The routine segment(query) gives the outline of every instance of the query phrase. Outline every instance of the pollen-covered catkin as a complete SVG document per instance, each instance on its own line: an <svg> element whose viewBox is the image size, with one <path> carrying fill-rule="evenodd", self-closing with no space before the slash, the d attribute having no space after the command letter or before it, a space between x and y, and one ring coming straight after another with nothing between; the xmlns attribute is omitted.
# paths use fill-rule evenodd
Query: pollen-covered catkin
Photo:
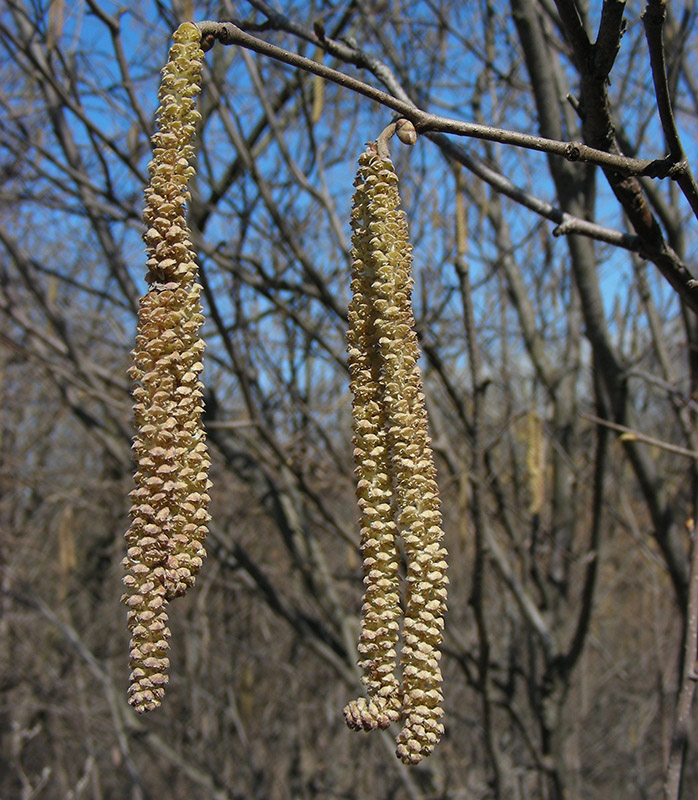
<svg viewBox="0 0 698 800"><path fill-rule="evenodd" d="M202 320L196 262L185 217L185 205L189 196L187 185L195 170L189 163L194 154L193 139L199 115L195 108L203 58L198 27L184 22L175 33L159 91L158 130L153 137L153 159L149 166L150 182L145 192L145 209L148 292L141 298L133 363L129 373L134 382L136 487L132 493L131 526L126 534L127 546L124 602L128 609L128 623L131 633L129 702L141 713L159 706L169 676L167 602L192 586L205 554L203 543L208 523L209 459L202 422L202 387L199 377L204 344L199 335Z"/></svg>
<svg viewBox="0 0 698 800"><path fill-rule="evenodd" d="M420 372L417 364L419 352L411 301L411 248L404 213L396 208L399 203L398 182L390 160L374 165L385 188L385 199L381 198L381 206L397 210L387 216L375 247L378 267L374 284L374 304L379 310L377 328L382 366L386 414L389 420L388 437L399 530L404 543L407 563L407 590L401 659L403 728L398 737L397 755L406 763L417 763L431 752L443 733L440 655L446 605L446 551L442 544L440 504Z"/></svg>
<svg viewBox="0 0 698 800"><path fill-rule="evenodd" d="M376 279L372 242L375 236L372 205L375 181L366 180L365 170L360 166L352 208L353 250L352 300L348 312L348 360L353 398L354 459L358 501L361 518L361 543L365 589L362 610L359 661L369 700L361 698L348 704L344 711L347 724L354 729L384 728L399 718L399 685L395 672L400 610L396 526L393 509L393 492L382 376L380 363L376 309L371 301L373 284Z"/></svg>
<svg viewBox="0 0 698 800"><path fill-rule="evenodd" d="M373 728L377 698L389 697L390 715L384 714L383 721L404 720L398 739L397 756L410 765L430 754L443 733L440 658L446 603L446 549L442 546L441 513L420 373L417 364L419 354L411 302L411 252L405 215L401 210L397 178L390 159L380 157L372 146L360 157L353 211L354 278L352 283L353 299L350 307L349 360L354 398L354 423L359 503L362 514L362 543L366 589L362 611L362 629L359 651L363 656L369 647L373 658L360 660L369 700L355 701L344 712L353 728ZM398 637L398 583L396 537L403 538L407 563L407 593L401 659L402 682L398 688L395 672L395 649ZM380 487L387 502L367 504L366 495L384 473ZM372 598L392 598L381 607ZM381 537L373 534L374 529L386 533ZM365 523L368 509L371 525ZM380 557L382 569L375 568Z"/></svg>
<svg viewBox="0 0 698 800"><path fill-rule="evenodd" d="M529 505L530 514L539 514L544 504L545 486L544 470L545 472L543 427L542 420L535 410L531 409L527 415L526 444L526 469L528 477L530 498Z"/></svg>

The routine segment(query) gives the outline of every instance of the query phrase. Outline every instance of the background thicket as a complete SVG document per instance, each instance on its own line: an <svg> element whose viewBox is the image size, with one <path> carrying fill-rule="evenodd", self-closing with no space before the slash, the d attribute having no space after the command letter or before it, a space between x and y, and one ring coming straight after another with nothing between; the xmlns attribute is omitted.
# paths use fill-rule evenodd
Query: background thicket
<svg viewBox="0 0 698 800"><path fill-rule="evenodd" d="M173 29L184 19L231 19L261 38L352 75L426 111L648 159L683 158L665 113L663 131L654 87L663 51L676 122L690 164L698 142L697 18L693 0L668 4L663 50L645 36L640 4L562 0L419 0L283 2L117 3L110 0L6 0L0 12L0 748L0 795L4 798L517 798L655 798L682 753L676 698L690 702L691 682L682 668L684 640L696 628L690 612L690 542L697 497L698 331L694 290L697 193L687 170L672 179L633 178L528 149L462 137L421 136L414 148L391 145L415 247L415 306L451 564L444 669L446 735L433 756L412 771L396 760L390 734L358 735L345 728L340 709L359 689L355 666L361 581L350 445L350 403L344 346L350 265L348 219L356 157L392 118L392 111L341 87L242 48L216 45L206 57L197 171L190 211L206 303L206 423L214 462L209 557L193 591L172 608L172 678L163 708L143 719L126 706L127 642L120 567L131 485L129 358L145 270L140 220L159 76ZM698 793L695 758L683 765L682 797ZM648 10L650 24L663 7L654 0Z"/></svg>

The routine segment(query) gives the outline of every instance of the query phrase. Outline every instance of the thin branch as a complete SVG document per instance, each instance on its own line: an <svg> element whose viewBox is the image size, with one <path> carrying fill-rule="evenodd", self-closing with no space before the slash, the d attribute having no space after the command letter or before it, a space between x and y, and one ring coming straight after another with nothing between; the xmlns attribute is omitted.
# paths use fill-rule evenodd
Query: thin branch
<svg viewBox="0 0 698 800"><path fill-rule="evenodd" d="M679 256L665 240L660 226L652 211L637 175L623 174L616 170L603 166L604 173L611 188L641 241L640 254L655 264L686 305L698 314L698 285ZM573 46L574 56L580 79L581 103L585 110L582 120L582 128L585 141L604 151L620 156L621 150L616 134L608 90L609 76L598 69L609 64L603 58L596 64L591 56L590 45L574 0L556 0L567 38ZM609 32L622 24L617 9L606 12L606 22ZM678 181L679 175L684 176L688 167L679 168L670 156L662 160L666 164L673 163L678 171L671 175ZM535 14L529 10L529 25L534 24ZM539 113L546 110L538 103ZM651 170L645 174L651 176Z"/></svg>
<svg viewBox="0 0 698 800"><path fill-rule="evenodd" d="M643 24L648 45L651 66L659 114L666 141L671 157L677 161L682 160L685 156L675 123L667 76L663 33L666 16L666 6L664 0L649 0L642 17Z"/></svg>
<svg viewBox="0 0 698 800"><path fill-rule="evenodd" d="M619 51L621 38L625 29L625 22L623 16L625 8L625 0L604 0L601 15L596 42L591 46L596 73L607 77L610 73Z"/></svg>
<svg viewBox="0 0 698 800"><path fill-rule="evenodd" d="M470 373L473 409L472 418L472 436L470 446L471 494L471 506L476 548L471 599L477 626L480 653L477 661L479 691L482 698L484 743L492 769L492 786L495 799L502 796L502 771L496 737L493 732L492 707L490 690L491 646L485 604L487 553L487 524L484 513L482 491L485 480L485 467L482 437L482 428L485 394L487 383L482 380L482 360L477 335L467 252L467 219L463 197L464 191L462 170L456 172L456 242L457 254L454 264L460 288L463 318Z"/></svg>
<svg viewBox="0 0 698 800"><path fill-rule="evenodd" d="M555 223L557 227L553 229L553 236L560 236L574 234L580 235L634 252L640 252L640 240L638 236L611 229L561 210L547 201L542 200L518 187L503 175L485 164L482 160L472 157L460 144L449 139L441 133L430 133L426 136L439 146L444 153L458 162L497 191L537 214Z"/></svg>
<svg viewBox="0 0 698 800"><path fill-rule="evenodd" d="M588 59L590 55L592 46L587 35L577 4L574 0L555 0L555 4L559 15L564 27L564 33L571 43L578 58Z"/></svg>
<svg viewBox="0 0 698 800"><path fill-rule="evenodd" d="M640 237L602 226L564 211L526 192L512 183L509 179L492 169L482 160L467 152L463 146L439 132L428 132L427 137L432 141L448 156L464 166L499 192L558 225L553 231L554 236L576 234L644 255ZM401 101L415 111L419 110L402 87L390 68L383 62L353 44L328 38L317 25L315 32L276 12L261 0L255 0L252 5L267 16L271 28L285 31L319 47L342 61L370 71L388 90L388 96ZM695 306L698 312L698 299Z"/></svg>
<svg viewBox="0 0 698 800"><path fill-rule="evenodd" d="M649 0L642 18L647 40L658 111L672 162L686 165L676 175L676 180L689 203L694 213L698 218L698 187L692 174L688 160L680 139L672 106L671 97L667 74L663 33L666 16L666 0Z"/></svg>
<svg viewBox="0 0 698 800"><path fill-rule="evenodd" d="M671 741L669 759L665 779L663 796L665 800L679 800L683 767L690 731L690 713L698 675L696 671L698 650L698 542L694 531L693 535L688 602L685 623L684 657L682 668L682 680L676 707L676 717Z"/></svg>
<svg viewBox="0 0 698 800"><path fill-rule="evenodd" d="M687 457L698 461L698 452L669 443L655 438L623 425L586 413L582 413L579 415L590 421L621 432L624 436L626 441L635 441L658 447L666 451Z"/></svg>
<svg viewBox="0 0 698 800"><path fill-rule="evenodd" d="M239 45L292 66L312 73L371 99L397 112L412 122L420 133L431 132L448 133L510 145L561 156L572 162L587 162L611 169L623 175L649 175L653 177L675 177L687 168L685 164L675 164L667 159L652 160L632 158L596 149L579 142L565 142L481 124L466 122L428 113L364 82L317 62L269 43L242 30L231 22L204 21L197 24L202 33L202 38L213 35L223 45Z"/></svg>
<svg viewBox="0 0 698 800"><path fill-rule="evenodd" d="M609 428L604 425L599 425L596 430L597 437L594 468L591 533L583 586L580 601L581 606L574 633L567 651L561 660L561 668L568 676L574 668L582 653L589 630L596 593L595 593L599 572L600 548L604 506L604 490L605 478L608 466L608 450ZM599 414L606 414L600 378L597 373L594 380L597 399L597 410Z"/></svg>
<svg viewBox="0 0 698 800"><path fill-rule="evenodd" d="M395 94L390 94L322 64L275 46L243 31L232 22L205 21L198 24L205 38L210 42L217 38L224 44L237 44L324 78L365 96L394 110L412 122L420 133L425 133L445 151L450 147L455 159L472 169L473 158L467 165L459 147L440 134L448 133L517 146L564 157L569 161L579 161L597 164L604 169L615 190L629 189L619 197L640 235L636 238L590 223L566 213L554 231L555 235L576 233L634 251L654 262L683 300L694 312L698 314L698 284L680 259L663 241L656 225L647 230L639 223L644 219L635 206L633 199L638 200L635 176L683 178L687 163L675 163L669 158L651 160L632 158L622 155L617 148L597 149L578 142L568 142L506 130L482 124L470 123L430 114L418 108L400 87L389 68L354 47L327 39L322 32L313 34L303 28L300 34L295 25L288 27L286 18L281 15L273 15L273 23L343 59L360 67L367 68ZM510 185L508 195L546 217L557 222L561 212Z"/></svg>

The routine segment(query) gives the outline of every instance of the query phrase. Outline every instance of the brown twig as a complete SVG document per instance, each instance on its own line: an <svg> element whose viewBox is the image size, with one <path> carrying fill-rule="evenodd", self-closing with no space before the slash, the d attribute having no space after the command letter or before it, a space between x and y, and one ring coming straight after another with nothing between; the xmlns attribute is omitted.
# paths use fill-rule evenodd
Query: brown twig
<svg viewBox="0 0 698 800"><path fill-rule="evenodd" d="M686 167L684 163L675 164L665 159L653 160L632 158L596 149L579 142L565 142L482 124L472 123L431 114L366 83L327 66L269 43L242 30L232 22L205 21L197 23L203 37L212 35L223 45L239 45L297 68L302 69L351 90L394 110L412 122L420 133L431 132L448 133L510 145L561 156L572 162L587 162L611 169L623 175L650 175L654 177L677 177Z"/></svg>
<svg viewBox="0 0 698 800"><path fill-rule="evenodd" d="M685 619L685 635L681 685L676 705L676 716L671 740L669 758L665 778L663 794L664 800L679 800L684 759L687 748L690 730L690 713L698 675L696 671L698 648L698 544L694 531L693 536L687 611Z"/></svg>
<svg viewBox="0 0 698 800"><path fill-rule="evenodd" d="M334 82L394 110L413 123L419 133L425 133L445 152L470 169L475 162L482 168L473 171L497 189L558 224L554 235L579 234L636 252L654 262L681 298L694 312L698 314L698 284L681 260L664 242L656 222L647 226L645 207L639 198L637 176L671 177L679 182L692 180L690 175L686 179L687 162L675 163L670 157L651 160L627 157L604 140L601 146L593 147L577 142L565 142L560 139L533 135L432 115L418 108L401 88L388 67L352 45L330 39L320 30L311 31L274 12L262 1L254 4L268 16L270 25L287 31L322 48L344 61L369 70L389 88L388 93L324 65L273 45L242 30L233 22L204 21L198 24L204 36L213 36L224 44L237 44ZM493 175L482 176L481 171L490 172L485 165L471 157L466 164L463 148L443 135L445 132L549 153L573 161L587 162L603 168L639 235L633 236L599 226L568 213L564 213L509 184L506 191L499 184L508 182L502 175L499 182L492 180ZM605 28L618 29L618 13L607 12ZM609 65L601 58L596 70Z"/></svg>
<svg viewBox="0 0 698 800"><path fill-rule="evenodd" d="M599 556L604 508L604 494L605 480L608 468L608 447L609 431L607 426L600 424L596 431L596 448L594 462L593 497L592 506L591 533L581 597L580 609L575 629L566 652L558 664L565 674L569 675L577 663L583 651L589 630L596 596L595 590L599 574ZM597 410L599 414L606 413L601 384L597 373L595 381L595 391L597 398Z"/></svg>
<svg viewBox="0 0 698 800"><path fill-rule="evenodd" d="M430 132L426 136L439 147L441 151L502 194L556 224L553 235L558 236L575 234L587 237L635 252L640 252L640 240L638 236L611 229L563 211L516 186L506 177L490 167L482 160L442 133ZM374 56L358 48L356 44L328 37L320 25L313 31L275 11L263 0L250 0L252 5L267 17L270 27L287 32L325 50L329 54L344 62L367 70L381 82L393 96L404 101L412 108L416 107L388 65Z"/></svg>
<svg viewBox="0 0 698 800"><path fill-rule="evenodd" d="M679 135L673 111L667 73L663 32L666 19L666 0L649 0L642 17L650 56L650 61L659 115L672 163L683 165L682 169L676 172L675 177L678 184L696 216L698 216L698 189Z"/></svg>
<svg viewBox="0 0 698 800"><path fill-rule="evenodd" d="M592 422L620 432L625 435L627 440L640 442L658 447L663 450L693 459L698 461L698 452L669 443L655 438L623 425L586 413L581 413L580 416Z"/></svg>
<svg viewBox="0 0 698 800"><path fill-rule="evenodd" d="M456 240L457 254L454 264L458 279L460 290L471 383L473 411L472 424L472 437L469 449L471 480L471 507L475 538L475 558L471 599L478 631L479 655L477 660L479 689L482 700L484 743L492 770L492 784L494 796L499 799L502 795L502 772L497 743L493 729L490 668L491 670L491 644L485 608L487 553L487 526L483 506L483 488L486 476L482 438L482 428L484 408L484 396L487 384L482 377L482 360L477 336L469 267L467 259L467 217L463 199L464 189L463 172L459 169L456 173Z"/></svg>
<svg viewBox="0 0 698 800"><path fill-rule="evenodd" d="M620 155L621 151L612 114L608 88L613 59L604 57L589 40L574 0L555 0L567 39L572 45L580 79L581 102L585 110L582 120L583 139L601 150ZM603 165L603 171L610 186L640 240L639 253L654 263L681 298L694 312L698 314L698 285L682 260L665 239L660 225L653 212L638 176L616 170ZM618 0L607 0L603 5L608 8L602 16L602 28L599 32L600 41L606 42L606 46L621 34L623 3ZM670 156L652 163L658 166L663 161L662 173L679 181L679 176L685 176L688 165L675 162ZM666 166L674 163L673 171L666 172ZM645 175L658 177L651 169Z"/></svg>
<svg viewBox="0 0 698 800"><path fill-rule="evenodd" d="M584 236L635 252L640 250L640 242L639 237L606 227L561 210L552 204L525 191L514 184L505 176L490 167L483 161L470 155L460 144L451 140L441 133L430 133L426 136L440 147L444 153L462 165L497 191L537 214L555 223L554 236L575 234Z"/></svg>

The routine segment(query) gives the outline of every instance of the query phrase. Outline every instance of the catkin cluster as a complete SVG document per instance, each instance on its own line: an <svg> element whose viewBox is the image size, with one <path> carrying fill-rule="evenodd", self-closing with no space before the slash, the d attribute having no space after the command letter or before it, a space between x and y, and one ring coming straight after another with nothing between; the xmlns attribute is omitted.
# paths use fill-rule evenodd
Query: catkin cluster
<svg viewBox="0 0 698 800"><path fill-rule="evenodd" d="M129 703L140 713L159 706L169 676L167 602L185 593L201 567L208 520L209 459L202 422L202 387L199 377L204 344L198 333L203 322L195 258L185 218L188 182L195 170L189 163L195 152L192 143L199 115L195 108L203 58L198 27L184 22L175 33L159 91L158 130L153 137L153 159L149 165L150 183L145 192L145 211L148 291L140 301L137 336L130 375L134 382L134 414L137 431L133 444L136 466L130 527L126 535L127 546L124 602L128 609L128 623L131 634Z"/></svg>
<svg viewBox="0 0 698 800"><path fill-rule="evenodd" d="M431 753L443 733L440 655L446 605L446 552L442 544L441 513L421 378L417 363L419 354L411 302L411 252L405 215L401 210L397 177L389 158L381 158L372 145L360 157L352 208L353 251L352 301L349 308L348 357L353 398L353 435L365 587L359 654L368 697L353 701L344 709L348 726L362 731L383 728L402 718L403 726L398 738L397 754L405 763L414 764ZM401 681L396 670L401 615L397 538L402 537L407 564L405 608L400 659Z"/></svg>

